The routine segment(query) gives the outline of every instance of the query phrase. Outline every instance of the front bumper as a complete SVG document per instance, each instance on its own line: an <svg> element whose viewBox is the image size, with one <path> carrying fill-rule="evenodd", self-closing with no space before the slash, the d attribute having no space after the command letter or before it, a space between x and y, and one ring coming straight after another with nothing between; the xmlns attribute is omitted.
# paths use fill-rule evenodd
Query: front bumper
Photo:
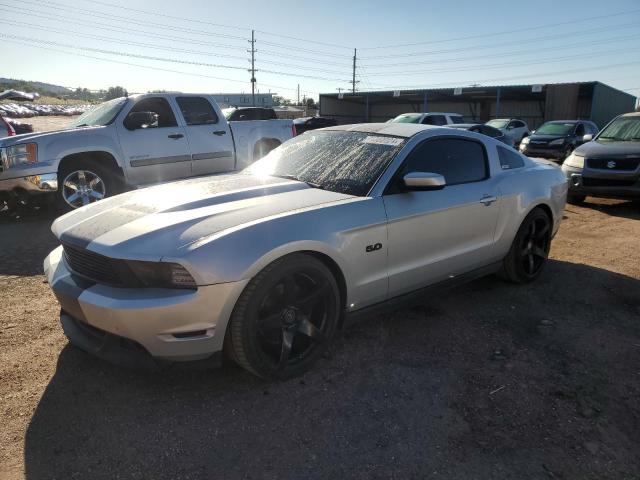
<svg viewBox="0 0 640 480"><path fill-rule="evenodd" d="M44 269L50 285L62 308L61 320L64 331L72 344L114 363L128 363L117 360L133 358L131 352L137 348L149 358L172 361L186 361L206 358L222 350L227 323L237 299L249 280L198 287L197 291L153 288L120 288L89 283L72 275L63 257L62 247L58 247L44 260Z"/></svg>
<svg viewBox="0 0 640 480"><path fill-rule="evenodd" d="M569 195L586 195L600 197L625 199L630 198L640 198L640 177L638 174L601 172L595 170L578 168L563 164L562 169L568 181L569 191Z"/></svg>
<svg viewBox="0 0 640 480"><path fill-rule="evenodd" d="M45 174L33 175L15 178L0 180L0 194L5 196L13 194L18 196L29 195L36 195L56 192L58 188L57 173L47 173Z"/></svg>
<svg viewBox="0 0 640 480"><path fill-rule="evenodd" d="M548 146L530 146L530 144L525 145L521 143L519 148L520 152L527 156L533 157L552 158L558 160L563 160L565 157L566 150L566 145Z"/></svg>

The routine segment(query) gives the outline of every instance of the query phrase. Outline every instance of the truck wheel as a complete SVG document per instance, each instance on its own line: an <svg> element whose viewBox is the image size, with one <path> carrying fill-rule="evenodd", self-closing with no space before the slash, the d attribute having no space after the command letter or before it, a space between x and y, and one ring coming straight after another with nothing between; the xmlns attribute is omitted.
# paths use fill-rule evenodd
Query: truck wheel
<svg viewBox="0 0 640 480"><path fill-rule="evenodd" d="M522 284L531 282L538 277L546 263L551 243L551 233L552 227L550 217L540 208L534 208L527 216L522 223L516 235L509 252L503 261L503 266L500 274L505 280Z"/></svg>
<svg viewBox="0 0 640 480"><path fill-rule="evenodd" d="M66 212L117 194L124 191L124 183L120 176L101 165L89 160L79 160L63 166L58 173L58 190L56 198L56 205L60 211Z"/></svg>
<svg viewBox="0 0 640 480"><path fill-rule="evenodd" d="M302 373L321 357L336 332L341 311L338 285L330 270L320 261L308 255L295 253L275 261L266 267L249 282L237 302L228 325L226 343L227 355L241 367L262 378L288 378Z"/></svg>

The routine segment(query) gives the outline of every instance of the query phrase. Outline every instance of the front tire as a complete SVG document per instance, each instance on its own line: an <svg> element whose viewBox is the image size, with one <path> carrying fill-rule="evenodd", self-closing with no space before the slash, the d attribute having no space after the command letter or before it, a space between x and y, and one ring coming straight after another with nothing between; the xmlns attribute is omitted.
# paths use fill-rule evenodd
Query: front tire
<svg viewBox="0 0 640 480"><path fill-rule="evenodd" d="M532 282L540 275L547 260L550 247L552 226L550 217L540 208L534 208L527 216L520 226L509 252L503 261L501 276L510 282L522 284Z"/></svg>
<svg viewBox="0 0 640 480"><path fill-rule="evenodd" d="M307 371L322 355L337 330L341 310L340 293L335 279L330 270L320 261L310 255L295 253L272 262L250 281L236 303L227 332L226 347L228 356L240 366L261 378L289 378Z"/></svg>
<svg viewBox="0 0 640 480"><path fill-rule="evenodd" d="M124 182L116 173L92 160L80 159L63 166L58 173L58 190L56 194L56 206L60 212L67 212L100 200L109 196L124 192Z"/></svg>

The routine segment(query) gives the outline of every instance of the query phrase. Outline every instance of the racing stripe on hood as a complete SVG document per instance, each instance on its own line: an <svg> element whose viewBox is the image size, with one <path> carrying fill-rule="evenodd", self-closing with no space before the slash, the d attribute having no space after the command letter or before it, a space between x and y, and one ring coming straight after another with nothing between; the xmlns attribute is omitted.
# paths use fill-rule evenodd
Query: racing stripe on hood
<svg viewBox="0 0 640 480"><path fill-rule="evenodd" d="M84 249L93 241L105 234L145 216L160 212L183 211L244 199L259 197L308 188L304 183L273 177L257 177L249 175L237 174L205 177L151 187L131 192L98 202L70 213L56 220L52 227L53 232L61 241Z"/></svg>

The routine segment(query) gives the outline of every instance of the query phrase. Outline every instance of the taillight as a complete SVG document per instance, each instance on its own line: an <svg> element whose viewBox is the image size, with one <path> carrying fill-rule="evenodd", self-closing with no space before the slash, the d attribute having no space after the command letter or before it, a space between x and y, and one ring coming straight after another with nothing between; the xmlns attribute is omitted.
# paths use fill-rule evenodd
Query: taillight
<svg viewBox="0 0 640 480"><path fill-rule="evenodd" d="M6 121L0 117L0 122L4 123L6 126L8 132L8 136L15 136L16 134L15 130L14 129L11 124Z"/></svg>

